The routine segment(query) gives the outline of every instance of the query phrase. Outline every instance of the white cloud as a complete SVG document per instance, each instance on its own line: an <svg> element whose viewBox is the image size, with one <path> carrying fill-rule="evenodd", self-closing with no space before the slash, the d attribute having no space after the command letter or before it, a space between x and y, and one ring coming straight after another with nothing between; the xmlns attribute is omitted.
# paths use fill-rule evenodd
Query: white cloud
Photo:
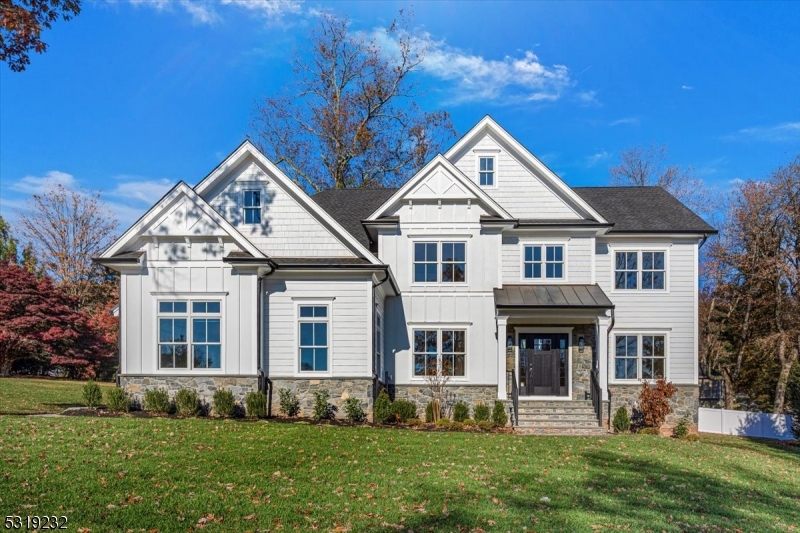
<svg viewBox="0 0 800 533"><path fill-rule="evenodd" d="M583 91L585 92L580 92L576 95L577 99L581 104L586 105L600 105L596 97L596 91Z"/></svg>
<svg viewBox="0 0 800 533"><path fill-rule="evenodd" d="M183 11L191 17L193 23L203 25L211 25L222 21L222 15L218 12L217 7L234 8L242 8L253 14L264 17L270 20L276 20L287 14L302 14L302 1L298 0L222 0L215 2L204 0L129 0L136 6L148 7L160 12L172 12L176 7Z"/></svg>
<svg viewBox="0 0 800 533"><path fill-rule="evenodd" d="M73 175L55 170L46 172L44 176L35 176L29 175L25 176L15 183L11 184L10 188L15 191L28 194L39 194L52 187L57 185L61 185L68 189L73 189L76 185L76 181Z"/></svg>
<svg viewBox="0 0 800 533"><path fill-rule="evenodd" d="M772 126L753 127L741 129L734 133L723 137L724 140L737 141L751 141L774 142L779 143L800 141L800 122L788 122Z"/></svg>
<svg viewBox="0 0 800 533"><path fill-rule="evenodd" d="M592 167L603 161L609 159L612 154L604 150L601 150L589 156L586 160L586 167Z"/></svg>
<svg viewBox="0 0 800 533"><path fill-rule="evenodd" d="M162 179L154 180L132 176L119 176L116 178L119 182L115 188L104 193L111 197L117 198L134 199L149 206L154 204L175 184L166 179Z"/></svg>
<svg viewBox="0 0 800 533"><path fill-rule="evenodd" d="M612 127L622 125L638 125L641 120L637 117L625 117L620 119L614 120L607 124Z"/></svg>
<svg viewBox="0 0 800 533"><path fill-rule="evenodd" d="M509 103L555 101L561 98L569 87L573 85L568 68L563 65L544 65L533 51L524 51L521 56L506 56L501 59L489 59L479 55L472 54L434 38L426 31L414 37L414 46L428 50L418 70L432 77L453 83L447 90L451 104L475 102ZM397 54L397 41L388 36L384 29L373 30L372 36L387 54Z"/></svg>
<svg viewBox="0 0 800 533"><path fill-rule="evenodd" d="M252 12L260 14L270 19L278 19L287 14L300 14L302 11L302 2L297 0L221 0L222 5L235 5L247 9Z"/></svg>
<svg viewBox="0 0 800 533"><path fill-rule="evenodd" d="M684 85L682 85L681 88L683 90L694 90L694 86Z"/></svg>

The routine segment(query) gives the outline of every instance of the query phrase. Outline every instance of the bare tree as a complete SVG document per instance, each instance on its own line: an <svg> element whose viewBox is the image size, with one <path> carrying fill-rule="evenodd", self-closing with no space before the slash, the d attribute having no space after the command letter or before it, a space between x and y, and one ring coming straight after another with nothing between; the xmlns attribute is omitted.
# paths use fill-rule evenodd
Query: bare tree
<svg viewBox="0 0 800 533"><path fill-rule="evenodd" d="M82 192L69 190L58 184L41 194L35 194L28 202L26 211L18 213L21 235L35 246L44 272L60 285L83 306L93 289L92 284L105 276L105 270L91 261L92 257L98 255L110 245L118 224L117 220L101 200L98 192Z"/></svg>
<svg viewBox="0 0 800 533"><path fill-rule="evenodd" d="M317 191L329 188L374 187L396 185L406 180L456 134L446 111L425 112L413 101L419 94L410 74L423 60L427 49L407 31L407 20L401 12L401 20L393 22L386 32L387 48L382 48L376 39L348 31L348 21L329 14L320 17L320 23L307 40L311 49L296 53L293 63L295 78L293 93L266 97L260 103L252 123L252 138L259 148L306 190Z"/></svg>
<svg viewBox="0 0 800 533"><path fill-rule="evenodd" d="M694 177L692 167L682 168L678 165L667 165L667 146L651 146L647 147L639 146L620 152L620 164L610 167L610 184L621 186L660 186L669 192L691 209L699 213L705 213L709 210L708 197L708 192L703 181Z"/></svg>

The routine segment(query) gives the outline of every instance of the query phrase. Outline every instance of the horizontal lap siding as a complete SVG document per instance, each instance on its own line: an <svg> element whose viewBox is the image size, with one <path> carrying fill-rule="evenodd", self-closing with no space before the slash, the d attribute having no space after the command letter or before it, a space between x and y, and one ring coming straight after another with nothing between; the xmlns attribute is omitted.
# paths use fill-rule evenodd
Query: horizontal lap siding
<svg viewBox="0 0 800 533"><path fill-rule="evenodd" d="M695 383L696 347L695 328L697 313L695 296L697 289L694 266L694 244L644 243L613 242L605 254L605 244L599 243L597 247L599 252L596 256L597 270L597 282L616 306L615 313L616 321L614 330L637 331L658 330L669 327L668 377L676 383ZM614 248L657 249L668 246L668 266L669 292L647 291L626 292L613 290L613 260Z"/></svg>
<svg viewBox="0 0 800 533"><path fill-rule="evenodd" d="M265 284L268 300L265 305L264 321L267 332L266 366L269 376L295 376L298 364L296 307L303 302L291 298L317 298L332 307L329 333L333 342L330 360L334 377L372 377L372 341L370 331L372 296L371 280L334 280L282 279L268 278Z"/></svg>
<svg viewBox="0 0 800 533"><path fill-rule="evenodd" d="M499 153L488 153L484 155L495 155L497 162L497 188L483 188L487 193L513 216L520 218L534 218L579 219L580 217L538 178L491 138L487 135L478 141L475 145L468 147L460 159L453 161L454 165L475 183L479 183L476 171L478 155L473 150L492 150L501 149Z"/></svg>
<svg viewBox="0 0 800 533"><path fill-rule="evenodd" d="M335 237L327 228L311 215L288 193L280 187L254 162L234 171L234 179L224 188L209 198L209 203L257 247L271 256L355 256L352 252ZM260 225L243 225L243 191L247 190L262 190L262 220Z"/></svg>

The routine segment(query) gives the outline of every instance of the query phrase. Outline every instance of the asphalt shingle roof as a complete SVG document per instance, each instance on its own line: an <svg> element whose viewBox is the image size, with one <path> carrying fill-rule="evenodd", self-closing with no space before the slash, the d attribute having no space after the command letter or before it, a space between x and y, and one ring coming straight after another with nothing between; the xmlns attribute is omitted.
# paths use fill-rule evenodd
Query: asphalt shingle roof
<svg viewBox="0 0 800 533"><path fill-rule="evenodd" d="M576 187L572 189L605 218L615 224L610 233L637 232L714 233L716 230L664 189L656 186L646 187Z"/></svg>
<svg viewBox="0 0 800 533"><path fill-rule="evenodd" d="M312 197L325 211L366 247L369 247L369 238L361 222L369 216L392 196L397 189L387 188L377 189L331 189L319 192Z"/></svg>

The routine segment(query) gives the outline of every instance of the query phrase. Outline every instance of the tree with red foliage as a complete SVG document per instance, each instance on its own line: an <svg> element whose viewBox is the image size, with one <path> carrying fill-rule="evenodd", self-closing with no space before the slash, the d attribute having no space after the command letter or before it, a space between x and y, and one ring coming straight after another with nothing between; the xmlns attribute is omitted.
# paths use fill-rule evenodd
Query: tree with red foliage
<svg viewBox="0 0 800 533"><path fill-rule="evenodd" d="M104 336L106 325L99 322L86 312L77 310L72 296L55 286L47 276L40 279L22 267L11 263L0 263L0 375L8 376L16 360L28 358L49 358L52 364L64 367L71 376L93 376L104 359L113 357L114 351L108 349L109 341Z"/></svg>

